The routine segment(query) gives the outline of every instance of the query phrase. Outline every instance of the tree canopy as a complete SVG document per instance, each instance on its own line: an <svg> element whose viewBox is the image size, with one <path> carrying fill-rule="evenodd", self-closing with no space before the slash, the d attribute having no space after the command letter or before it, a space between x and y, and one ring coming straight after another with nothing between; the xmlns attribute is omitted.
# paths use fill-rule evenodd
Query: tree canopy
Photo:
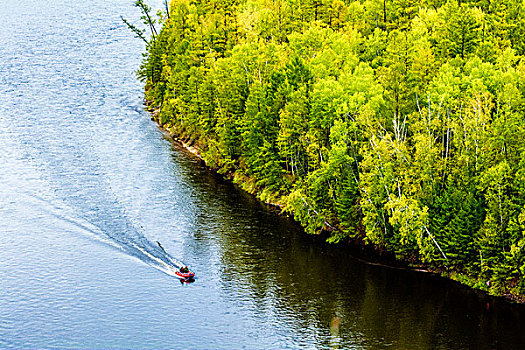
<svg viewBox="0 0 525 350"><path fill-rule="evenodd" d="M481 1L341 0L172 0L161 30L151 40L139 74L146 81L146 98L159 108L158 122L168 129L197 141L208 164L222 173L228 174L265 201L282 204L310 233L331 232L330 242L352 239L395 253L398 258L449 271L457 278L496 294L525 294L525 99L525 40L525 2L512 0Z"/></svg>

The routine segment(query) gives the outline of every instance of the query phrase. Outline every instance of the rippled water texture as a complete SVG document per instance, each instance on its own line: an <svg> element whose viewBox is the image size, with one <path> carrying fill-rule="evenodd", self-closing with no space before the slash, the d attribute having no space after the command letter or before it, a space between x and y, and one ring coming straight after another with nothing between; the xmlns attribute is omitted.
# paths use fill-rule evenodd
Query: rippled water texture
<svg viewBox="0 0 525 350"><path fill-rule="evenodd" d="M508 305L431 276L365 265L350 258L345 250L313 242L297 226L205 170L199 162L166 140L143 111L141 88L133 73L139 64L143 47L120 22L120 15L139 22L131 0L64 1L3 0L0 9L0 232L0 348L385 348L523 348L525 344L523 308ZM198 275L196 283L184 284L165 273L171 259L154 242L160 241L170 255L187 263Z"/></svg>

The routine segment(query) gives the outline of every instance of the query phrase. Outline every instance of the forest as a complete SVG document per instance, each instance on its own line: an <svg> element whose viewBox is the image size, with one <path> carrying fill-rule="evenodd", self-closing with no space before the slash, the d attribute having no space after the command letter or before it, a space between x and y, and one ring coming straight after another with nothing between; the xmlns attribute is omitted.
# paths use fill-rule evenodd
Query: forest
<svg viewBox="0 0 525 350"><path fill-rule="evenodd" d="M167 130L197 145L206 163L264 201L279 205L310 233L327 233L329 242L351 242L394 254L399 261L425 266L461 282L496 295L525 296L525 39L525 2L521 0L423 1L399 0L171 0L168 11L151 21L151 37L136 27L136 32L147 44L147 51L138 74L144 80L148 104L155 110L155 120ZM151 12L146 5L143 12L147 21Z"/></svg>

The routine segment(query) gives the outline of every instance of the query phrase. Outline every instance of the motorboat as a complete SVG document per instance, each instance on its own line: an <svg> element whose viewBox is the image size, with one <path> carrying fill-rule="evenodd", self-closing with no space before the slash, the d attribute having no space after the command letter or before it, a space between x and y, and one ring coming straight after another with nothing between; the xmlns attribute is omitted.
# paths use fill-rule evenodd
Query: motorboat
<svg viewBox="0 0 525 350"><path fill-rule="evenodd" d="M195 273L191 271L185 266L184 266L179 269L174 271L174 276L183 280L194 280L195 278Z"/></svg>

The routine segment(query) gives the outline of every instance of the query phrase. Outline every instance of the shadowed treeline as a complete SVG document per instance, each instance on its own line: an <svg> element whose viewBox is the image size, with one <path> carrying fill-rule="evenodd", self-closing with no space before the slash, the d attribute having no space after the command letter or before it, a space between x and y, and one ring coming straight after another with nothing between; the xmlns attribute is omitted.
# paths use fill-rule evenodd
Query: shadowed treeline
<svg viewBox="0 0 525 350"><path fill-rule="evenodd" d="M522 330L522 307L485 296L453 282L428 274L363 264L349 256L344 247L328 245L316 237L305 236L303 230L291 219L276 215L273 210L219 177L210 173L197 162L188 161L189 170L183 177L199 194L196 222L209 230L194 232L195 241L190 251L203 255L217 247L219 263L218 272L225 298L232 302L249 305L259 319L260 327L269 327L273 322L289 324L289 337L301 344L308 344L313 337L321 348L338 347L344 348L354 344L378 349L387 344L402 348L478 348L482 349L514 347L525 343Z"/></svg>

